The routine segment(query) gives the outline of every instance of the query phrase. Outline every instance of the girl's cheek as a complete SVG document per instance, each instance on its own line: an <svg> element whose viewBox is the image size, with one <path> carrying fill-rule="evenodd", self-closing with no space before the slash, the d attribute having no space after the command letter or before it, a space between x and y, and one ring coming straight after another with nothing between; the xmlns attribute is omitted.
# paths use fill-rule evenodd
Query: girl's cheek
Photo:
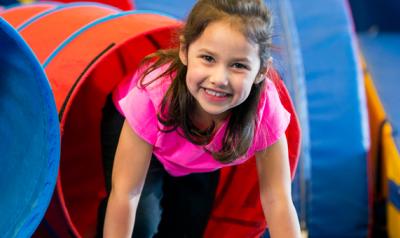
<svg viewBox="0 0 400 238"><path fill-rule="evenodd" d="M191 72L192 76L197 77L195 78L200 77L201 77L207 74L209 70L208 68L203 66L200 64L198 65L192 65L194 66L192 70L191 68Z"/></svg>

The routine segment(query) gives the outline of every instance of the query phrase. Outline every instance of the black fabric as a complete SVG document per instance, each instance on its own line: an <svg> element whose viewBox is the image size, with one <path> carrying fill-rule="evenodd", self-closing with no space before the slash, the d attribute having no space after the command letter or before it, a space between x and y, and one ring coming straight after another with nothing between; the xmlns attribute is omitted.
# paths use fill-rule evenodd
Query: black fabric
<svg viewBox="0 0 400 238"><path fill-rule="evenodd" d="M164 196L161 202L163 209L162 218L158 228L159 232L155 237L159 238L176 237L202 237L204 232L211 212L217 186L219 177L219 171L208 173L193 174L181 177L166 176L164 180Z"/></svg>
<svg viewBox="0 0 400 238"><path fill-rule="evenodd" d="M123 124L125 119L117 110L113 104L111 95L109 95L107 99L106 103L103 109L103 115L101 123L101 139L103 162L103 167L106 187L106 191L109 193L111 190L111 180L112 170L114 158L118 143Z"/></svg>
<svg viewBox="0 0 400 238"><path fill-rule="evenodd" d="M154 237L161 238L202 237L211 211L219 178L219 171L195 174L179 177L173 177L167 173L160 162L153 156L138 206L134 229L132 238L147 238ZM103 159L103 165L107 192L109 193L111 189L111 178L113 161L124 119L116 109L110 95L103 110L103 118L101 124L101 135ZM108 197L101 202L99 209L98 230L97 237L102 237L105 213Z"/></svg>

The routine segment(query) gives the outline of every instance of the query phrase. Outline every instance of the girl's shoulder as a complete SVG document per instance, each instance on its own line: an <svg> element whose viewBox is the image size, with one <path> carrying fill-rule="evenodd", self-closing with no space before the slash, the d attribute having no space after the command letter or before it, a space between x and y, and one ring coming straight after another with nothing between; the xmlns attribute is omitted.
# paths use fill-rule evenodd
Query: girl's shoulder
<svg viewBox="0 0 400 238"><path fill-rule="evenodd" d="M165 94L171 84L173 79L173 75L169 74L162 75L165 73L169 66L167 63L151 71L143 78L143 73L146 69L145 66L140 69L141 70L134 80L136 81L136 86L138 89L146 92L157 108Z"/></svg>
<svg viewBox="0 0 400 238"><path fill-rule="evenodd" d="M274 82L275 79L271 79L267 78L263 87L263 89L260 96L260 100L258 106L258 113L262 113L264 110L268 110L272 107L278 103L280 104L279 92Z"/></svg>
<svg viewBox="0 0 400 238"><path fill-rule="evenodd" d="M168 88L171 83L171 79L169 77L165 76L161 78L157 78L168 68L164 65L145 75L147 76L142 81L143 85L142 87L140 82L142 79L143 74L148 66L143 66L139 68L133 73L120 82L112 93L112 97L114 104L118 110L124 115L127 113L123 111L120 104L127 103L134 105L139 106L139 104L152 105L156 109L160 104Z"/></svg>
<svg viewBox="0 0 400 238"><path fill-rule="evenodd" d="M136 71L135 75L135 79L137 83L141 83L143 85L152 87L159 86L161 82L162 83L166 83L164 82L170 83L173 75L169 74L163 75L167 70L169 68L169 64L164 64L158 67L153 69L147 73L145 77L143 77L143 74L148 70L151 65L147 64L142 66Z"/></svg>
<svg viewBox="0 0 400 238"><path fill-rule="evenodd" d="M139 136L150 144L154 145L157 139L158 126L157 113L159 107L170 82L166 77L158 78L163 72L164 67L160 67L147 74L145 78L143 78L143 83L150 82L150 84L141 86L139 84L145 68L140 68L129 78L124 82L121 83L113 93L113 101L116 108L125 118L131 127Z"/></svg>
<svg viewBox="0 0 400 238"><path fill-rule="evenodd" d="M257 122L255 138L256 140L256 151L261 150L267 147L275 142L285 131L290 121L291 116L280 100L279 92L280 88L273 82L275 81L267 78L261 95L257 113Z"/></svg>

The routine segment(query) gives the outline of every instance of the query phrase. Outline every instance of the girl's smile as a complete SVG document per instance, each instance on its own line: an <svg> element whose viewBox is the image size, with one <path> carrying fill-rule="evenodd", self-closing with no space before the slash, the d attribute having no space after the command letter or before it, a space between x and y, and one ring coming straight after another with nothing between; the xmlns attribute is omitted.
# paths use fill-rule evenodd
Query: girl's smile
<svg viewBox="0 0 400 238"><path fill-rule="evenodd" d="M260 61L258 45L248 41L246 37L235 27L233 20L221 20L209 24L199 38L192 42L188 47L182 42L180 50L180 57L182 61L187 67L186 84L190 92L197 102L196 114L204 118L204 122L212 120L216 122L225 119L231 109L245 101L249 95L258 73L260 69Z"/></svg>
<svg viewBox="0 0 400 238"><path fill-rule="evenodd" d="M222 102L228 99L231 95L231 94L218 90L211 89L207 88L201 88L202 92L203 93L205 97L207 97L210 102L216 102L214 103Z"/></svg>

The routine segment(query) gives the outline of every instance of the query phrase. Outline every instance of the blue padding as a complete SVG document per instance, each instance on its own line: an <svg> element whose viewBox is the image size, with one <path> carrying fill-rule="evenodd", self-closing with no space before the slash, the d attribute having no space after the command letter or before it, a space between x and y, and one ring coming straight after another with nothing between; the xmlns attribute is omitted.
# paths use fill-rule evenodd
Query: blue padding
<svg viewBox="0 0 400 238"><path fill-rule="evenodd" d="M400 212L400 185L396 184L393 180L389 180L389 200L392 205Z"/></svg>
<svg viewBox="0 0 400 238"><path fill-rule="evenodd" d="M312 176L308 206L308 225L309 237L366 237L368 222L368 202L366 165L367 149L369 145L369 139L367 123L366 103L362 76L354 45L354 37L351 32L352 24L346 8L346 1L328 0L324 1L314 0L291 0L301 44L306 76L307 93L310 125L311 151L311 172Z"/></svg>
<svg viewBox="0 0 400 238"><path fill-rule="evenodd" d="M135 4L135 8L139 10L153 10L167 13L179 19L185 19L187 15L196 1L197 0L184 0L186 1L178 0L151 0L153 1L145 0L136 0L134 2Z"/></svg>
<svg viewBox="0 0 400 238"><path fill-rule="evenodd" d="M380 99L383 105L388 118L393 128L394 133L393 134L397 147L400 152L400 137L399 133L400 127L400 99L399 86L400 64L399 66L400 58L400 33L396 34L379 34L377 35L359 34L359 38L363 54L366 58L368 70L370 71Z"/></svg>
<svg viewBox="0 0 400 238"><path fill-rule="evenodd" d="M0 132L0 194L0 233L2 237L30 237L43 217L48 205L55 186L60 156L60 135L58 119L55 103L49 84L42 68L33 53L20 36L7 22L0 18Z"/></svg>
<svg viewBox="0 0 400 238"><path fill-rule="evenodd" d="M0 6L8 6L12 5L21 4L16 0L0 0Z"/></svg>
<svg viewBox="0 0 400 238"><path fill-rule="evenodd" d="M399 213L400 211L400 185L395 183L393 180L389 180L389 202L396 208Z"/></svg>

